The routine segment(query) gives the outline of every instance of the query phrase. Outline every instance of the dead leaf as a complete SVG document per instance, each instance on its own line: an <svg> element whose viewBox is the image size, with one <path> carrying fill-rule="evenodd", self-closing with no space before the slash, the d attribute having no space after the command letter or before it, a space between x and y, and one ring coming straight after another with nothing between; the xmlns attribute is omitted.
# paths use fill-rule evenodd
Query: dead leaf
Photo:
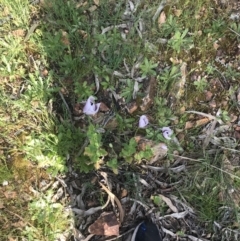
<svg viewBox="0 0 240 241"><path fill-rule="evenodd" d="M189 121L185 123L185 129L189 129L201 126L206 124L210 122L210 119L208 118L204 118L200 119L196 121Z"/></svg>
<svg viewBox="0 0 240 241"><path fill-rule="evenodd" d="M156 78L152 76L150 79L149 84L145 92L146 93L145 97L142 100L142 102L140 106L141 111L146 112L153 104L153 100L156 95L157 87L157 83Z"/></svg>
<svg viewBox="0 0 240 241"><path fill-rule="evenodd" d="M19 222L12 223L12 226L16 228L21 228L26 226L26 223L22 221L17 221Z"/></svg>
<svg viewBox="0 0 240 241"><path fill-rule="evenodd" d="M142 104L140 106L141 111L145 112L150 108L153 103L152 99L150 97L148 93L142 100Z"/></svg>
<svg viewBox="0 0 240 241"><path fill-rule="evenodd" d="M84 39L88 37L88 33L86 31L82 30L78 30L78 32L83 38Z"/></svg>
<svg viewBox="0 0 240 241"><path fill-rule="evenodd" d="M190 129L194 127L194 122L188 121L185 123L185 129Z"/></svg>
<svg viewBox="0 0 240 241"><path fill-rule="evenodd" d="M112 118L114 119L110 119L106 124L104 128L108 130L113 130L117 128L118 124L118 122L116 118Z"/></svg>
<svg viewBox="0 0 240 241"><path fill-rule="evenodd" d="M115 201L118 207L119 211L119 217L120 223L122 223L124 218L125 213L122 207L121 203L117 197L106 187L101 183L99 181L99 183L104 190L106 193L107 191L107 193L111 199Z"/></svg>
<svg viewBox="0 0 240 241"><path fill-rule="evenodd" d="M176 83L173 87L172 92L171 90L171 95L178 100L184 95L185 91L185 87L187 72L187 64L184 62L182 62L180 69L181 73L181 77Z"/></svg>
<svg viewBox="0 0 240 241"><path fill-rule="evenodd" d="M197 120L196 123L195 127L198 127L206 124L211 121L210 120L209 118L208 118L202 118L204 119Z"/></svg>
<svg viewBox="0 0 240 241"><path fill-rule="evenodd" d="M16 241L18 240L11 237L8 237L8 241Z"/></svg>
<svg viewBox="0 0 240 241"><path fill-rule="evenodd" d="M94 0L94 4L98 6L99 6L99 2L101 1L98 0Z"/></svg>
<svg viewBox="0 0 240 241"><path fill-rule="evenodd" d="M70 44L69 38L68 37L68 33L65 31L61 31L62 35L61 41L64 45L69 46Z"/></svg>
<svg viewBox="0 0 240 241"><path fill-rule="evenodd" d="M153 157L154 156L150 161L149 163L152 164L157 161L162 159L167 155L168 149L165 143L159 143L155 145L151 148L151 149L153 153Z"/></svg>
<svg viewBox="0 0 240 241"><path fill-rule="evenodd" d="M119 234L119 224L115 215L113 212L107 213L105 212L101 214L101 216L91 225L90 225L88 229L89 233L97 235L106 236L118 236Z"/></svg>
<svg viewBox="0 0 240 241"><path fill-rule="evenodd" d="M178 213L178 211L176 207L175 207L170 199L160 194L159 195L159 196L168 206L173 212Z"/></svg>
<svg viewBox="0 0 240 241"><path fill-rule="evenodd" d="M47 77L48 73L48 71L45 67L45 69L41 70L41 74L43 77Z"/></svg>
<svg viewBox="0 0 240 241"><path fill-rule="evenodd" d="M205 97L206 101L210 101L212 98L213 97L213 93L210 91L206 91L205 93Z"/></svg>
<svg viewBox="0 0 240 241"><path fill-rule="evenodd" d="M166 15L164 11L162 11L158 19L158 26L161 27L163 23L164 24L166 21Z"/></svg>
<svg viewBox="0 0 240 241"><path fill-rule="evenodd" d="M151 147L154 146L154 142L151 140L147 140L149 139L144 138L141 136L137 136L133 138L135 139L135 140L138 145L138 149L139 151L143 151L146 150L147 147Z"/></svg>
<svg viewBox="0 0 240 241"><path fill-rule="evenodd" d="M131 114L137 110L138 108L137 102L135 101L130 103L127 105L127 107L128 113Z"/></svg>
<svg viewBox="0 0 240 241"><path fill-rule="evenodd" d="M97 7L98 6L94 5L92 6L88 9L90 13L95 11L97 8Z"/></svg>
<svg viewBox="0 0 240 241"><path fill-rule="evenodd" d="M18 37L24 37L25 35L25 30L21 29L16 29L18 30L15 30L11 32L13 36Z"/></svg>
<svg viewBox="0 0 240 241"><path fill-rule="evenodd" d="M216 40L213 44L213 47L216 51L220 46L217 42Z"/></svg>
<svg viewBox="0 0 240 241"><path fill-rule="evenodd" d="M106 112L110 110L106 105L105 103L101 102L100 105L99 110L103 112Z"/></svg>
<svg viewBox="0 0 240 241"><path fill-rule="evenodd" d="M123 198L127 196L128 195L128 191L127 190L123 188L121 191L121 198Z"/></svg>
<svg viewBox="0 0 240 241"><path fill-rule="evenodd" d="M0 202L0 209L1 209L5 208L2 202Z"/></svg>
<svg viewBox="0 0 240 241"><path fill-rule="evenodd" d="M6 191L5 193L4 191L4 196L8 199L15 199L17 196L17 192L13 191Z"/></svg>
<svg viewBox="0 0 240 241"><path fill-rule="evenodd" d="M178 9L174 9L174 15L178 17L182 14L182 10Z"/></svg>

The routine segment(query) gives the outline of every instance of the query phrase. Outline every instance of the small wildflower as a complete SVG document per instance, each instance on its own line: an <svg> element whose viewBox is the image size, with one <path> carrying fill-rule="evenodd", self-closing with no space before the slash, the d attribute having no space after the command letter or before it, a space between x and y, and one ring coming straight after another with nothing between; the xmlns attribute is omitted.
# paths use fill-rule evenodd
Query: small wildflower
<svg viewBox="0 0 240 241"><path fill-rule="evenodd" d="M172 136L173 132L169 127L163 127L162 129L162 133L164 137L165 138L169 140L171 139L171 134Z"/></svg>
<svg viewBox="0 0 240 241"><path fill-rule="evenodd" d="M161 146L162 149L167 150L168 150L168 146L167 148L166 144L162 143Z"/></svg>
<svg viewBox="0 0 240 241"><path fill-rule="evenodd" d="M2 183L3 186L7 186L8 185L8 181L4 180Z"/></svg>
<svg viewBox="0 0 240 241"><path fill-rule="evenodd" d="M139 124L139 128L144 128L148 125L149 121L146 115L142 115L141 117L140 115Z"/></svg>
<svg viewBox="0 0 240 241"><path fill-rule="evenodd" d="M87 115L95 115L98 111L101 103L95 104L95 98L92 96L90 96L86 102L86 103L83 109L83 113Z"/></svg>

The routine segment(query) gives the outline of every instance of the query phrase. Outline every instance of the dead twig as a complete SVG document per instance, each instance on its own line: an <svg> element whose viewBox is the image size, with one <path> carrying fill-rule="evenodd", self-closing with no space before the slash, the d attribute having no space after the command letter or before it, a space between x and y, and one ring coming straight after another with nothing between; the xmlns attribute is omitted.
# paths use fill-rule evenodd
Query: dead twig
<svg viewBox="0 0 240 241"><path fill-rule="evenodd" d="M99 183L105 192L107 192L107 193L110 197L110 198L114 199L114 200L116 203L119 209L119 215L120 223L122 223L124 218L124 211L120 202L118 198L106 187L101 183L99 181Z"/></svg>

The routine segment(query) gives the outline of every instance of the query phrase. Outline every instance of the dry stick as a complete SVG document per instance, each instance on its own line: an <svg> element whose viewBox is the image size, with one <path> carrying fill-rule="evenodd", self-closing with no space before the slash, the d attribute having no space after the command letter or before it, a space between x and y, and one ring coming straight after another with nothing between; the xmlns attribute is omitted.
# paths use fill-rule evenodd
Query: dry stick
<svg viewBox="0 0 240 241"><path fill-rule="evenodd" d="M154 22L156 19L157 19L161 12L164 8L167 2L166 0L163 0L160 4L152 19L153 19Z"/></svg>
<svg viewBox="0 0 240 241"><path fill-rule="evenodd" d="M240 36L240 34L235 31L232 29L228 27L229 31L230 30L237 35Z"/></svg>
<svg viewBox="0 0 240 241"><path fill-rule="evenodd" d="M33 24L30 28L27 34L24 39L24 42L28 41L31 35L36 29L39 25L40 23L41 22L37 22L33 23Z"/></svg>
<svg viewBox="0 0 240 241"><path fill-rule="evenodd" d="M112 198L113 198L117 205L119 209L119 215L120 223L124 222L123 221L124 215L124 211L120 202L118 198L106 187L101 183L99 181L99 183L104 190L105 191L106 191L108 195Z"/></svg>
<svg viewBox="0 0 240 241"><path fill-rule="evenodd" d="M71 112L69 107L62 93L61 92L60 90L59 92L58 92L61 98L64 103L69 114L69 116L71 123L73 122Z"/></svg>

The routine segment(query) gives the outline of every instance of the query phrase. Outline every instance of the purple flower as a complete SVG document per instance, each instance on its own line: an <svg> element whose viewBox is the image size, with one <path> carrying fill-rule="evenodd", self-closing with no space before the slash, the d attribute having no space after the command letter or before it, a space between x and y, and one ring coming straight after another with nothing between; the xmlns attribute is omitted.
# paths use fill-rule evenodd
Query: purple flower
<svg viewBox="0 0 240 241"><path fill-rule="evenodd" d="M140 115L139 124L139 128L144 128L148 125L149 121L146 115L142 115L141 117Z"/></svg>
<svg viewBox="0 0 240 241"><path fill-rule="evenodd" d="M168 150L168 146L167 148L166 144L161 144L161 148L165 150Z"/></svg>
<svg viewBox="0 0 240 241"><path fill-rule="evenodd" d="M95 115L98 111L101 103L95 104L95 98L92 96L90 96L86 102L86 103L83 109L83 113L85 113L87 115Z"/></svg>
<svg viewBox="0 0 240 241"><path fill-rule="evenodd" d="M163 127L162 129L162 133L164 137L165 138L169 140L171 139L171 134L172 136L173 132L169 127Z"/></svg>

